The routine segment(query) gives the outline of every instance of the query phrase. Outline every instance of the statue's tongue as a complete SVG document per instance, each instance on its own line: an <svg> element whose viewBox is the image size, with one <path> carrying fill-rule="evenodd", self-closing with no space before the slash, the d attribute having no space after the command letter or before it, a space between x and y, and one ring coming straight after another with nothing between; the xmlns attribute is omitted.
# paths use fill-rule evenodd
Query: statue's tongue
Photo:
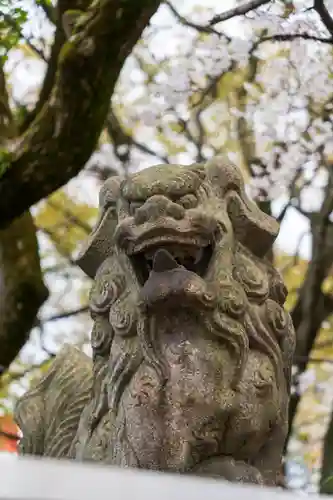
<svg viewBox="0 0 333 500"><path fill-rule="evenodd" d="M170 271L180 266L174 258L167 250L163 249L158 249L154 255L152 267L153 272L159 273L167 271Z"/></svg>
<svg viewBox="0 0 333 500"><path fill-rule="evenodd" d="M152 268L149 277L143 286L140 292L141 299L144 304L149 307L159 304L163 304L174 305L178 307L183 298L190 295L196 295L201 293L203 282L197 275L178 263L172 255L165 249L160 249L156 251L153 259Z"/></svg>

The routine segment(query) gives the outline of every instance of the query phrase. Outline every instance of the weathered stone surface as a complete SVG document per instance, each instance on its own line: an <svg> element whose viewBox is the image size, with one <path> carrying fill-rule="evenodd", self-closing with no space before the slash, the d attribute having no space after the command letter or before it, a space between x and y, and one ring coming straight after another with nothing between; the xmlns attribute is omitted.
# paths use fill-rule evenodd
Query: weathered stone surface
<svg viewBox="0 0 333 500"><path fill-rule="evenodd" d="M16 420L21 429L23 436L20 442L20 450L22 454L42 455L58 458L68 456L79 421L84 408L90 400L92 385L92 364L90 358L74 346L66 345L59 353L45 377L30 391L21 398L16 407Z"/></svg>
<svg viewBox="0 0 333 500"><path fill-rule="evenodd" d="M80 460L100 461L108 464L224 477L229 480L274 485L280 469L283 446L286 433L292 356L295 342L293 326L283 306L287 293L279 274L264 257L278 234L278 222L263 213L246 195L240 171L223 158L217 158L204 165L187 166L165 165L146 169L122 181L118 178L108 179L101 191L99 221L77 263L94 279L90 302L94 325L92 333L92 377L87 359L64 352L55 362L52 375L48 375L18 406L17 417L24 434L21 452L57 456L67 456ZM55 451L55 431L58 439L65 444ZM63 397L56 400L51 395L61 393ZM73 372L73 385L68 383ZM48 431L51 421L54 432Z"/></svg>

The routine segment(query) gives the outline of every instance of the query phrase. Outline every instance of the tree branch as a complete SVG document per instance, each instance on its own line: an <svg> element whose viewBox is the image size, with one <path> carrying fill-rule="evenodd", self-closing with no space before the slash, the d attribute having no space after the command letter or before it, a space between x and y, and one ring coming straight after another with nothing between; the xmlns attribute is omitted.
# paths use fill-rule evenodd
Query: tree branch
<svg viewBox="0 0 333 500"><path fill-rule="evenodd" d="M58 211L63 214L70 223L76 226L81 229L88 235L89 235L93 229L89 224L82 220L74 214L71 210L66 207L62 206L58 203L51 199L47 199L47 205L48 205L55 210Z"/></svg>
<svg viewBox="0 0 333 500"><path fill-rule="evenodd" d="M3 18L8 25L9 26L18 34L20 38L22 38L31 50L39 57L43 60L46 61L45 55L44 52L34 45L29 37L24 36L21 29L20 28L12 18L11 16L4 13L2 13Z"/></svg>
<svg viewBox="0 0 333 500"><path fill-rule="evenodd" d="M330 171L329 179L325 191L325 196L320 210L315 220L311 224L313 238L312 245L312 258L300 291L297 302L291 314L296 333L296 338L295 363L301 373L305 370L309 360L309 356L322 323L333 311L333 296L322 293L322 284L333 262L331 234L329 230L330 224L329 217L333 208L333 176ZM289 429L288 436L290 435L300 399L300 395L296 393L291 396L289 411Z"/></svg>
<svg viewBox="0 0 333 500"><path fill-rule="evenodd" d="M326 28L332 36L333 38L333 20L324 2L324 0L314 0L314 2L313 9L317 12Z"/></svg>
<svg viewBox="0 0 333 500"><path fill-rule="evenodd" d="M332 476L332 467L333 435L333 412L331 412L331 417L328 425L326 431L324 439L323 448L321 467L320 488L320 495L332 495L333 491Z"/></svg>
<svg viewBox="0 0 333 500"><path fill-rule="evenodd" d="M254 44L254 48L257 48L261 43L269 41L273 42L277 41L278 42L285 42L292 41L297 39L301 39L310 41L314 41L332 45L333 43L333 38L323 38L303 32L304 33L289 33L277 34L269 36L265 36L261 38L258 42Z"/></svg>
<svg viewBox="0 0 333 500"><path fill-rule="evenodd" d="M46 1L42 0L39 0L38 5L43 11L49 21L54 24L56 23L56 19L57 15L56 16L56 11L55 7Z"/></svg>
<svg viewBox="0 0 333 500"><path fill-rule="evenodd" d="M0 179L0 227L4 227L30 207L66 183L80 172L95 148L109 109L109 102L123 64L152 16L160 4L160 0L147 0L139 2L135 0L101 0L94 3L73 36L63 45L58 62L56 82L48 100L27 131L22 137L16 150L10 157L11 163Z"/></svg>
<svg viewBox="0 0 333 500"><path fill-rule="evenodd" d="M106 124L107 131L110 138L114 145L115 153L120 161L127 161L129 154L129 147L132 146L145 153L158 159L164 163L169 163L167 156L159 154L159 153L153 150L147 145L138 141L133 137L126 133L111 106L107 119ZM127 149L124 154L120 154L119 151L124 145Z"/></svg>
<svg viewBox="0 0 333 500"><path fill-rule="evenodd" d="M6 83L6 78L3 66L0 61L0 147L1 149L5 147L8 140L12 139L15 135L16 129L12 114L9 103L9 98ZM1 157L0 159L0 170L1 168Z"/></svg>
<svg viewBox="0 0 333 500"><path fill-rule="evenodd" d="M66 38L62 23L62 17L67 9L80 9L85 12L89 5L89 0L72 0L71 2L67 0L58 0L56 7L48 6L46 1L39 4L46 14L47 9L51 9L47 12L52 16L52 21L56 27L54 38L45 76L42 84L37 102L34 109L29 113L28 113L20 127L20 131L21 133L25 132L28 127L35 119L38 114L42 109L44 105L49 98L54 85L57 71L58 58L61 50L66 40Z"/></svg>
<svg viewBox="0 0 333 500"><path fill-rule="evenodd" d="M312 259L308 269L306 282L307 282L306 290L302 302L302 320L297 330L297 341L296 354L301 355L307 355L309 351L308 345L314 323L314 313L321 290L323 280L325 279L327 270L325 264L325 251L327 243L328 229L330 224L329 217L333 209L333 176L331 173L325 191L325 197L318 216L318 225L313 224L312 231L313 235L312 252Z"/></svg>
<svg viewBox="0 0 333 500"><path fill-rule="evenodd" d="M53 88L57 70L57 61L62 47L65 41L65 36L61 26L56 29L53 45L52 44L51 53L49 58L45 76L39 94L37 102L34 108L31 112L28 112L23 121L20 125L20 132L24 133L30 125L36 118L38 114L42 109L47 100L50 96L52 89Z"/></svg>
<svg viewBox="0 0 333 500"><path fill-rule="evenodd" d="M324 358L314 357L316 358L305 356L300 356L296 355L294 358L295 363L299 362L314 363L333 363L333 358Z"/></svg>
<svg viewBox="0 0 333 500"><path fill-rule="evenodd" d="M89 306L85 305L74 310L63 312L49 317L39 321L41 322L39 323L43 323L55 321L68 318L74 316L85 313L89 311Z"/></svg>
<svg viewBox="0 0 333 500"><path fill-rule="evenodd" d="M164 0L164 2L169 8L178 21L185 26L189 27L198 31L201 32L209 34L214 34L220 37L225 35L217 31L209 25L201 25L193 22L189 20L185 17L180 14L172 4L169 0Z"/></svg>
<svg viewBox="0 0 333 500"><path fill-rule="evenodd" d="M217 24L245 14L263 5L267 4L271 2L271 0L252 0L247 3L236 7L215 16L209 21L208 26L212 26Z"/></svg>

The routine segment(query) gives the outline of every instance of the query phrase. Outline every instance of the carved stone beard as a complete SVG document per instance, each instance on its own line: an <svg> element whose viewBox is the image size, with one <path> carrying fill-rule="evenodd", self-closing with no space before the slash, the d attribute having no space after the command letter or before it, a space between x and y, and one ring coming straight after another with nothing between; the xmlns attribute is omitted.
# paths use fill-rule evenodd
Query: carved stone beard
<svg viewBox="0 0 333 500"><path fill-rule="evenodd" d="M282 337L288 338L292 333L292 325L289 316L278 303L270 297L272 291L268 282L260 283L261 278L267 278L267 272L262 273L262 269L253 269L253 275L258 275L258 281L250 283L245 273L235 277L226 271L220 259L215 258L211 270L215 280L215 296L213 292L214 287L208 287L211 293L205 292L201 294L184 294L182 301L169 304L162 302L162 307L149 312L142 312L137 328L137 332L144 359L154 367L161 381L169 379L168 366L163 356L164 349L168 342L161 340L164 334L168 340L171 336L177 337L181 331L185 334L196 330L205 341L214 340L229 350L234 362L234 374L230 383L230 387L236 390L243 376L250 350L260 351L268 356L274 368L275 376L278 380L284 379L288 386L288 375L289 360L284 358L284 353ZM238 262L233 264L229 269L241 268L239 261L239 255L246 259L245 248L241 253L238 247ZM208 297L208 300L202 300L202 296ZM185 341L191 342L191 337ZM247 292L243 290L244 284Z"/></svg>
<svg viewBox="0 0 333 500"><path fill-rule="evenodd" d="M267 356L261 354L262 362L261 369L268 372L268 377L257 376L255 362L249 351L239 357L221 343L221 350L216 350L216 344L221 342L220 326L216 327L216 315L211 315L210 331L206 330L207 323L197 321L188 311L183 310L176 319L152 316L143 320L141 333L134 339L115 339L111 349L108 371L105 377L105 387L108 398L107 410L100 420L100 427L97 431L95 440L104 439L105 447L101 452L104 460L113 465L142 467L152 469L188 472L213 458L232 454L246 461L249 451L257 447L258 453L270 432L270 423L280 419L276 412L278 393L273 377L273 370ZM239 405L239 397L248 391L253 413L245 420ZM256 422L266 404L267 425ZM273 406L267 413L267 395L271 391ZM239 368L243 359L248 360L243 368L242 379ZM229 341L233 348L238 344L235 338ZM231 388L236 381L235 372L237 376L238 388ZM91 441L89 449L96 449ZM223 332L227 338L227 332L225 328Z"/></svg>

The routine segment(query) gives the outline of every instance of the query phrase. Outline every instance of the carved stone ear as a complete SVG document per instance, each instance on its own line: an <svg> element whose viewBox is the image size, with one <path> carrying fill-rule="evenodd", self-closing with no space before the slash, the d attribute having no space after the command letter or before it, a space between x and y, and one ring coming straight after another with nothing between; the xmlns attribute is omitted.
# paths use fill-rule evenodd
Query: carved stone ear
<svg viewBox="0 0 333 500"><path fill-rule="evenodd" d="M217 157L206 163L206 174L217 196L226 200L228 214L231 220L235 234L236 239L258 256L263 257L272 246L279 232L279 224L274 218L266 214L252 201L248 197L245 191L244 179L241 170L224 157Z"/></svg>
<svg viewBox="0 0 333 500"><path fill-rule="evenodd" d="M223 199L226 193L232 190L239 192L244 190L244 179L241 170L226 157L224 156L217 156L207 162L205 167L207 178L211 184L217 196Z"/></svg>
<svg viewBox="0 0 333 500"><path fill-rule="evenodd" d="M88 239L79 252L75 262L90 278L94 279L97 271L106 258L112 254L114 244L113 239L114 232L118 221L116 209L116 202L119 196L121 179L118 177L112 177L104 183L101 189L99 199L99 216L94 229Z"/></svg>

